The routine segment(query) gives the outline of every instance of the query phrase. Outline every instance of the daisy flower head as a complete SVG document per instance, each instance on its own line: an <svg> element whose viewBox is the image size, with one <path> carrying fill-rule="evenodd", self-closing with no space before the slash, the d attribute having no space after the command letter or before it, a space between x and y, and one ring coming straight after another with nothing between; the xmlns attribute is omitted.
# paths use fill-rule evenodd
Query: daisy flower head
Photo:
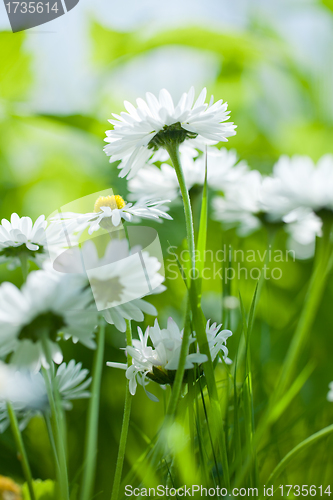
<svg viewBox="0 0 333 500"><path fill-rule="evenodd" d="M113 114L114 119L109 120L114 128L106 132L107 136L105 140L109 144L103 149L110 158L110 162L121 160L119 167L121 170L120 177L133 177L144 164L149 161L152 156L159 148L163 148L197 139L204 144L215 144L221 141L227 141L227 137L235 135L235 125L229 122L229 113L227 109L227 104L220 100L215 103L212 96L209 103L206 103L206 89L202 90L196 101L194 87L182 95L176 106L169 92L165 89L161 90L158 98L150 92L146 93L146 100L137 98L137 108L125 100L124 104L127 112L123 112L119 115Z"/></svg>
<svg viewBox="0 0 333 500"><path fill-rule="evenodd" d="M121 368L126 370L126 376L130 383L130 391L133 396L135 394L138 383L144 387L152 380L161 385L172 384L174 380L176 371L178 369L183 333L173 319L169 317L166 329L161 329L156 319L153 327L148 327L144 333L138 328L139 339L133 339L133 345L126 348L127 352L132 358L132 365L128 368L126 364L109 362L106 365L116 368ZM227 339L232 333L225 330L220 332L221 325L216 326L215 322L211 327L208 321L206 329L209 341L209 346L214 360L220 351L223 359L227 360L228 351L225 344ZM193 369L195 365L200 365L207 360L207 356L198 351L187 354L185 366L185 370ZM195 338L192 334L190 337L190 344L195 343Z"/></svg>
<svg viewBox="0 0 333 500"><path fill-rule="evenodd" d="M240 235L245 236L260 228L261 222L257 215L262 212L261 197L262 177L259 172L254 170L249 172L242 176L239 182L229 187L225 192L224 197L220 196L216 196L213 200L214 219L218 220L230 227L237 227Z"/></svg>
<svg viewBox="0 0 333 500"><path fill-rule="evenodd" d="M87 228L89 236L100 229L111 231L120 226L122 220L129 222L143 218L157 221L161 218L172 220L172 217L165 212L168 208L164 204L170 200L160 200L143 198L133 205L132 203L126 203L121 195L113 195L101 196L96 200L94 207L94 211L83 214L68 212L59 214L52 219L57 222L64 222L69 231L81 235Z"/></svg>
<svg viewBox="0 0 333 500"><path fill-rule="evenodd" d="M18 266L22 257L36 262L40 268L43 261L49 257L50 251L55 251L60 248L67 246L67 239L60 226L55 226L47 222L44 215L39 216L34 224L30 217L19 217L16 213L12 213L10 221L2 219L0 226L0 263L5 262L9 262L9 267L14 268Z"/></svg>
<svg viewBox="0 0 333 500"><path fill-rule="evenodd" d="M124 332L126 328L126 320L144 321L144 314L156 316L157 312L154 306L144 300L147 295L161 293L166 289L162 284L164 280L162 253L159 259L155 256L151 255L139 246L130 247L127 239L113 239L108 242L102 257L98 255L96 244L100 238L85 241L81 248L75 248L59 257L55 264L56 270L63 273L72 273L72 279L79 280L82 288L90 289L97 309L109 324L114 324L118 330ZM158 250L154 253L158 255Z"/></svg>
<svg viewBox="0 0 333 500"><path fill-rule="evenodd" d="M28 371L19 370L11 365L0 364L0 432L3 432L9 426L9 421L6 403L10 401L18 418L20 429L23 430L34 416L44 414L49 411L49 407L47 391L44 379L41 372L35 373ZM55 370L55 377L62 405L65 410L72 410L72 401L79 399L89 398L91 393L87 390L91 382L91 378L87 378L89 373L87 369L82 369L82 364L71 360L68 364L63 363ZM7 372L5 378L3 372Z"/></svg>
<svg viewBox="0 0 333 500"><path fill-rule="evenodd" d="M0 352L4 355L12 353L11 362L17 366L29 366L32 370L37 371L43 366L49 368L49 363L45 351L46 346L54 362L58 364L62 363L62 353L57 341L61 332L66 340L71 337L75 343L79 341L87 347L91 349L95 348L94 331L98 321L96 309L91 302L91 290L85 290L73 284L69 276L39 270L29 274L27 280L20 290L11 283L5 282L0 287Z"/></svg>
<svg viewBox="0 0 333 500"><path fill-rule="evenodd" d="M328 213L332 214L333 208L333 155L327 154L322 157L316 164L307 156L300 156L296 155L292 157L282 156L274 166L272 178L274 180L268 188L265 201L267 209L273 218L283 217L289 213L300 208L310 210L321 216Z"/></svg>

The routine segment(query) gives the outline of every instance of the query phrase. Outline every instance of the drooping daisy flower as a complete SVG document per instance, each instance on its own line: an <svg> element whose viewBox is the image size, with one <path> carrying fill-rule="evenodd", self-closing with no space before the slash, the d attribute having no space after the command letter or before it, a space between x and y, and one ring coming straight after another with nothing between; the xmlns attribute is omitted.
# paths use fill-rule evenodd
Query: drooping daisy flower
<svg viewBox="0 0 333 500"><path fill-rule="evenodd" d="M43 348L42 340L44 335L54 363L60 364L62 360L62 353L57 341L59 333L63 333L66 339L72 337L75 342L79 341L89 348L94 348L94 330L98 321L95 307L91 304L91 292L73 286L69 277L65 275L61 276L41 270L29 274L26 283L22 286L21 290L11 283L5 282L0 287L0 352L4 355L12 353L11 362L17 366L30 366L33 370L38 371L41 365L48 367L48 363Z"/></svg>
<svg viewBox="0 0 333 500"><path fill-rule="evenodd" d="M214 144L220 141L227 141L227 137L235 135L235 126L231 122L226 123L229 118L229 113L227 109L227 104L220 100L213 104L213 95L209 104L205 103L206 95L206 89L202 90L196 102L194 102L195 92L193 86L188 93L184 93L175 107L171 96L165 88L160 91L158 100L152 93L146 93L146 102L142 98L137 99L137 108L128 102L124 103L127 113L123 112L119 115L112 114L115 119L109 120L115 129L106 132L107 136L105 141L109 143L104 149L107 155L111 157L110 161L123 160L119 166L121 170L120 177L133 177L137 172L151 157L156 150L175 143L180 144L186 141L197 138L205 144Z"/></svg>
<svg viewBox="0 0 333 500"><path fill-rule="evenodd" d="M110 195L108 196L102 196L97 199L94 208L94 212L83 214L69 212L61 214L54 219L56 221L67 221L69 232L77 233L81 233L88 228L88 233L91 234L101 228L107 230L111 230L119 225L122 219L129 222L135 217L154 220L161 218L172 220L172 217L162 210L168 209L163 205L170 200L159 201L155 200L142 199L133 205L132 203L126 203L120 195Z"/></svg>
<svg viewBox="0 0 333 500"><path fill-rule="evenodd" d="M164 277L161 273L161 264L157 258L142 250L138 246L130 249L127 240L111 239L106 247L103 257L99 257L94 241L88 240L82 245L82 249L75 248L59 257L55 264L55 270L64 273L73 273L73 279L79 279L82 288L86 288L90 285L97 309L101 312L108 323L115 325L118 330L125 332L126 328L126 320L144 321L144 314L156 316L157 312L154 306L145 301L142 297L152 294L160 293L166 289L162 284Z"/></svg>
<svg viewBox="0 0 333 500"><path fill-rule="evenodd" d="M10 221L2 219L0 227L0 263L5 262L9 262L12 269L20 264L20 257L25 257L30 260L34 261L40 266L45 259L49 257L49 252L69 245L65 234L60 226L48 225L44 215L40 215L34 224L29 217L19 217L16 213L12 213Z"/></svg>
<svg viewBox="0 0 333 500"><path fill-rule="evenodd" d="M171 200L173 200L179 196L180 190L175 170L168 164L162 164L160 168L154 165L147 164L138 171L137 175L128 182L128 187L131 192L129 198L134 200L140 198L146 190L149 195L164 196ZM238 159L235 150L219 149L210 146L207 150L207 184L212 190L219 191L224 191L237 183L249 169L244 161L237 163ZM195 185L204 185L206 156L204 153L195 159L191 156L187 154L181 153L180 155L185 181L188 191Z"/></svg>
<svg viewBox="0 0 333 500"><path fill-rule="evenodd" d="M125 369L127 378L130 382L129 387L131 394L135 394L138 382L144 386L148 383L150 379L162 385L173 383L179 362L183 333L170 317L166 329L161 329L156 319L154 325L155 326L147 328L145 334L138 327L139 340L133 339L133 345L126 348L128 353L132 358L132 365L128 368L126 364L109 362L106 364L111 367ZM213 361L220 352L224 360L227 359L228 351L226 345L226 340L232 333L228 330L220 331L221 325L216 326L216 324L210 325L208 320L206 328L206 332ZM185 370L193 369L195 365L200 365L206 361L207 357L199 352L194 352L187 355L186 359ZM195 343L195 338L191 335L190 340L190 344ZM149 338L152 345L148 345Z"/></svg>
<svg viewBox="0 0 333 500"><path fill-rule="evenodd" d="M44 379L41 373L33 373L26 371L19 370L11 365L0 364L0 433L5 431L9 424L9 420L6 405L7 401L11 403L18 419L20 428L22 431L34 416L45 414L49 409L47 391ZM72 401L78 399L82 399L90 397L90 392L87 390L91 382L91 378L87 378L88 374L88 370L82 368L82 364L71 360L68 364L64 363L59 366L55 373L55 377L63 408L69 411L72 407Z"/></svg>
<svg viewBox="0 0 333 500"><path fill-rule="evenodd" d="M333 155L327 154L318 161L317 166L308 156L294 156L290 158L282 155L274 167L272 176L273 182L265 189L266 193L265 202L266 208L273 218L277 218L282 217L295 210L300 208L311 210L319 215L324 211L333 211Z"/></svg>
<svg viewBox="0 0 333 500"><path fill-rule="evenodd" d="M329 402L333 402L333 383L332 381L329 385L329 391L327 395L327 399Z"/></svg>

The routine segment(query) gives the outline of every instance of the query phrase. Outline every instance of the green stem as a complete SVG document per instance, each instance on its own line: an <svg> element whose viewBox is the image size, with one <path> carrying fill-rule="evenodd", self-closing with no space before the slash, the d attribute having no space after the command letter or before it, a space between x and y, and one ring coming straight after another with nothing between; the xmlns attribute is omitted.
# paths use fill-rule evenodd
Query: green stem
<svg viewBox="0 0 333 500"><path fill-rule="evenodd" d="M81 495L81 500L89 500L91 497L94 484L97 458L98 425L100 398L100 391L104 356L105 334L105 323L102 318L97 337L97 348L95 352L92 374L92 389L88 412L88 419L86 439L85 450L84 471Z"/></svg>
<svg viewBox="0 0 333 500"><path fill-rule="evenodd" d="M28 272L28 258L26 254L22 253L19 258L20 259L21 267L22 274L24 282L27 280Z"/></svg>
<svg viewBox="0 0 333 500"><path fill-rule="evenodd" d="M42 366L42 371L46 386L50 407L54 433L54 439L57 451L58 462L56 462L56 468L59 475L58 479L60 491L62 496L62 500L69 500L69 489L67 464L64 439L62 433L62 411L60 397L59 397L57 384L54 375L52 357L49 348L47 336L42 336L42 342L43 348L49 367L48 371Z"/></svg>
<svg viewBox="0 0 333 500"><path fill-rule="evenodd" d="M55 442L54 437L51 420L49 415L46 414L44 417L50 442L50 443L54 458L54 461L57 473L57 477L61 476L60 475L59 461L58 460L57 451Z"/></svg>
<svg viewBox="0 0 333 500"><path fill-rule="evenodd" d="M122 473L125 454L128 433L130 418L131 410L132 396L129 391L129 381L127 381L126 387L123 419L120 439L117 460L115 473L112 491L111 500L118 500L120 486ZM127 346L132 346L132 337L131 322L128 320L126 320L127 327L126 330L126 338ZM127 352L127 366L130 367L132 363L132 358Z"/></svg>
<svg viewBox="0 0 333 500"><path fill-rule="evenodd" d="M33 487L33 481L28 459L21 434L16 416L11 403L7 402L7 409L10 422L11 428L15 441L17 449L20 455L20 459L22 466L23 471L28 487L31 500L36 500Z"/></svg>
<svg viewBox="0 0 333 500"><path fill-rule="evenodd" d="M194 230L192 213L190 199L189 194L187 189L183 172L181 165L179 153L179 145L170 145L165 147L166 148L176 172L180 188L183 201L187 234L188 243L191 262L191 267L192 273L194 273L195 267L195 247Z"/></svg>

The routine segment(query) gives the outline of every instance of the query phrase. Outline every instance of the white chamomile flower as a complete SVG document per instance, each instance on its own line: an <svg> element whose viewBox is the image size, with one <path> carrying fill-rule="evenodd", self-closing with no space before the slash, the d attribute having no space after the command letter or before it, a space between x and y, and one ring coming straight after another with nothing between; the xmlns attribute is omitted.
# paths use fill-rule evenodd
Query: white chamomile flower
<svg viewBox="0 0 333 500"><path fill-rule="evenodd" d="M23 257L36 262L40 267L43 260L49 257L49 252L67 246L67 242L64 234L60 226L48 225L44 215L39 216L34 225L30 217L19 217L16 213L12 213L10 221L2 219L0 227L0 263L9 261L11 269L21 264L19 259Z"/></svg>
<svg viewBox="0 0 333 500"><path fill-rule="evenodd" d="M45 414L49 409L47 391L44 379L40 372L36 373L19 370L12 365L6 365L2 363L0 365L0 433L4 431L9 425L9 420L6 405L7 401L11 403L18 419L20 428L22 431L34 416ZM87 378L89 371L82 368L82 364L71 360L68 364L62 363L57 369L55 373L55 377L62 405L65 410L70 410L72 407L71 401L78 399L82 399L90 397L90 392L87 390L91 382L91 378Z"/></svg>
<svg viewBox="0 0 333 500"><path fill-rule="evenodd" d="M285 231L289 234L288 245L287 243L288 248L295 252L295 256L299 259L307 259L313 257L315 250L316 237L322 235L322 220L314 213L310 209L299 208L291 212L282 218L285 223Z"/></svg>
<svg viewBox="0 0 333 500"><path fill-rule="evenodd" d="M140 383L145 388L150 379L162 385L173 383L177 368L178 369L183 332L173 320L169 317L166 329L161 329L156 319L154 325L155 326L147 328L145 334L138 327L139 340L133 339L133 345L126 348L128 353L132 358L132 365L128 368L126 364L119 363L107 362L108 366L126 370L126 376L129 381L129 388L132 395L136 393L137 383ZM222 358L229 362L227 357L228 351L225 344L227 339L232 333L226 330L219 332L221 325L217 327L215 322L211 327L207 321L206 331L213 360L221 352ZM187 355L185 366L185 370L193 369L195 365L199 365L207 361L207 356L198 352L194 352ZM190 343L195 342L195 339L191 334L190 339ZM150 338L151 345L147 345ZM156 400L154 396L147 394L151 397Z"/></svg>
<svg viewBox="0 0 333 500"><path fill-rule="evenodd" d="M126 330L126 320L144 321L144 314L156 316L157 312L154 306L141 298L151 294L160 293L166 289L162 284L164 277L161 273L161 264L157 258L142 250L138 246L130 249L127 240L111 239L106 247L103 257L99 257L94 241L89 239L82 245L82 249L75 248L61 255L55 263L56 270L65 273L72 273L73 279L79 279L82 288L86 288L90 285L96 306L109 324L114 324L117 329L123 332Z"/></svg>
<svg viewBox="0 0 333 500"><path fill-rule="evenodd" d="M130 192L128 196L129 199L134 200L140 199L143 195L160 197L164 196L171 201L175 200L179 195L180 191L176 173L173 167L167 163L163 163L160 167L152 164L147 164L140 169L136 176L129 180L128 184L128 188Z"/></svg>
<svg viewBox="0 0 333 500"><path fill-rule="evenodd" d="M64 221L68 226L69 232L77 233L81 233L87 228L90 235L101 228L107 230L111 230L120 224L122 219L128 222L132 221L134 217L160 221L158 220L161 218L172 220L172 217L165 212L166 207L163 205L170 200L150 200L143 198L133 205L132 203L126 203L121 196L118 195L100 196L95 203L94 212L83 214L69 212L63 213L58 217L55 218L55 221Z"/></svg>
<svg viewBox="0 0 333 500"><path fill-rule="evenodd" d="M327 395L327 399L329 402L333 402L333 382L330 382L329 387L329 391Z"/></svg>
<svg viewBox="0 0 333 500"><path fill-rule="evenodd" d="M231 122L226 123L229 118L229 113L227 109L227 104L220 100L214 103L212 97L209 104L205 103L206 95L206 89L202 90L197 100L194 102L195 92L193 86L189 92L183 94L177 105L174 105L172 97L167 90L162 89L159 94L159 99L151 93L146 93L146 101L141 98L137 99L137 108L128 102L124 103L127 112L123 112L119 115L113 114L114 120L109 120L115 129L106 132L107 136L105 141L109 143L104 149L111 161L121 160L120 169L120 177L132 178L137 172L152 156L157 149L173 144L179 144L196 138L204 144L212 144L222 141L227 141L227 137L235 135L235 126Z"/></svg>
<svg viewBox="0 0 333 500"><path fill-rule="evenodd" d="M94 330L98 322L96 310L91 304L91 290L83 290L71 285L71 279L67 276L40 270L29 274L26 283L22 286L21 290L11 283L5 282L0 287L0 352L4 355L12 353L11 362L17 366L30 366L33 370L38 371L41 365L49 367L43 348L43 337L54 362L60 364L62 360L62 353L57 341L59 333L63 333L65 338L72 337L74 342L79 341L89 348L95 348L94 335Z"/></svg>
<svg viewBox="0 0 333 500"><path fill-rule="evenodd" d="M333 211L333 155L327 154L318 161L317 166L308 156L294 156L290 158L286 156L281 156L273 170L272 180L266 190L265 205L272 218L277 218L282 217L295 210L301 208L311 210L319 215L323 211Z"/></svg>
<svg viewBox="0 0 333 500"><path fill-rule="evenodd" d="M25 427L33 416L47 407L47 396L43 379L40 375L34 374L28 371L22 371L11 365L0 362L0 433L4 432L9 425L9 418L7 410L7 403L10 403L13 408L20 423L21 430Z"/></svg>
<svg viewBox="0 0 333 500"><path fill-rule="evenodd" d="M258 229L261 225L260 219L256 216L262 211L261 197L262 177L259 172L254 170L248 172L242 176L238 182L231 186L226 191L224 197L220 196L216 196L213 200L214 218L222 222L231 227L237 227L240 235L244 236Z"/></svg>

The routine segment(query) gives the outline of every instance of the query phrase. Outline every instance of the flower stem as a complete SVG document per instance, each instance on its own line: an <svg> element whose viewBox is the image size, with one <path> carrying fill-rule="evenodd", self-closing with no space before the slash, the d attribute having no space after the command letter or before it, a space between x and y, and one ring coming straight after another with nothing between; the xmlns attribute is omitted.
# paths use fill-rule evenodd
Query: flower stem
<svg viewBox="0 0 333 500"><path fill-rule="evenodd" d="M130 419L132 397L129 390L129 382L128 380L126 386L125 401L123 419L120 440L117 459L116 467L112 491L111 500L118 500L121 479L123 467L129 425ZM127 346L132 346L132 335L131 324L130 320L126 320L127 327L126 330L126 338ZM127 352L127 366L130 367L132 363L132 358Z"/></svg>
<svg viewBox="0 0 333 500"><path fill-rule="evenodd" d="M36 500L33 487L33 481L29 463L21 434L16 416L11 403L7 402L7 409L12 431L15 441L17 449L20 455L20 459L22 466L23 471L28 487L31 500Z"/></svg>
<svg viewBox="0 0 333 500"><path fill-rule="evenodd" d="M181 164L179 153L179 145L170 145L165 147L166 148L176 172L177 177L180 188L183 201L187 234L187 237L191 262L191 267L192 273L194 273L195 267L195 245L194 232L193 219L190 200L189 194L186 185L184 175Z"/></svg>
<svg viewBox="0 0 333 500"><path fill-rule="evenodd" d="M21 254L19 258L20 259L21 267L22 274L24 282L27 280L28 272L28 258L26 254Z"/></svg>
<svg viewBox="0 0 333 500"><path fill-rule="evenodd" d="M97 348L94 355L94 360L92 374L92 390L88 412L88 419L84 459L84 471L81 495L81 500L90 500L94 484L97 458L98 424L99 416L100 392L102 373L104 355L105 335L105 324L103 318L100 323L99 330L97 336Z"/></svg>
<svg viewBox="0 0 333 500"><path fill-rule="evenodd" d="M65 446L62 431L62 411L60 398L58 393L58 389L53 370L53 362L49 348L47 336L42 336L42 342L43 348L49 367L48 371L42 366L42 371L46 386L51 412L51 416L54 433L54 439L57 451L58 462L56 462L56 468L59 476L58 478L61 495L62 500L69 500L69 489L67 465Z"/></svg>

